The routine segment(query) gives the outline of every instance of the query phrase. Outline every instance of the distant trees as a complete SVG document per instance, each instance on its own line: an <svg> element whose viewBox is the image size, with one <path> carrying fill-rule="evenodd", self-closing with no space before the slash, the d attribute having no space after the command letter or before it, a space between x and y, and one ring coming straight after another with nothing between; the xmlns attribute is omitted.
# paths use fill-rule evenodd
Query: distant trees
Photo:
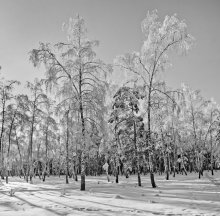
<svg viewBox="0 0 220 216"><path fill-rule="evenodd" d="M210 167L212 171L213 163L213 140L216 146L216 140L219 129L219 108L212 99L211 101L204 100L199 91L195 91L191 89L188 86L184 85L182 87L182 104L181 102L182 111L181 118L185 128L185 137L187 137L187 141L190 145L189 147L191 151L191 155L197 169L199 173L199 178L203 174L204 164L208 162L205 160L205 156L211 155L206 159L211 162ZM213 139L213 134L215 138Z"/></svg>
<svg viewBox="0 0 220 216"><path fill-rule="evenodd" d="M220 124L219 126L220 120L220 108L216 102L212 99L211 100L207 102L206 106L204 109L204 122L206 125L205 129L206 129L204 140L207 150L210 154L210 167L212 174L213 176L214 174L214 170L213 172L215 162L214 159L214 155L215 157L218 155L219 139L219 135L220 131L219 130Z"/></svg>

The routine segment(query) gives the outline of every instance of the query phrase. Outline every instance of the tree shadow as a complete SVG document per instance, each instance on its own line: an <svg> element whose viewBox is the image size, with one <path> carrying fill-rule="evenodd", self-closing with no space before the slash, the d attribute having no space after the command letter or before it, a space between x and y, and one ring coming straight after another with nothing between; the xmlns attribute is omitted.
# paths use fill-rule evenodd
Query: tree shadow
<svg viewBox="0 0 220 216"><path fill-rule="evenodd" d="M70 208L74 210L81 211L83 210L88 211L97 211L102 210L102 211L118 213L118 215L119 215L121 211L119 210L113 210L112 207L120 209L125 209L125 210L130 212L131 211L145 212L143 213L160 214L161 216L162 212L161 212L146 210L139 209L126 207L120 206L109 204L104 203L95 201L86 200L82 199L78 199L71 197L64 197L68 199L73 199L85 202L89 202L95 204L106 206L110 207L108 208L110 209L99 209L99 210L85 207L85 208L72 207L72 206L65 204L61 203L63 202L58 202L54 200L52 200L48 198L43 198L51 202L62 205L66 207ZM36 197L40 198L42 197L38 197L40 196L35 195ZM51 194L50 196L52 196Z"/></svg>
<svg viewBox="0 0 220 216"><path fill-rule="evenodd" d="M52 209L48 208L44 208L38 205L32 203L16 195L14 195L14 197L23 202L26 203L32 207L43 209L52 213L56 215L60 215L61 216L66 215L61 213L60 213Z"/></svg>

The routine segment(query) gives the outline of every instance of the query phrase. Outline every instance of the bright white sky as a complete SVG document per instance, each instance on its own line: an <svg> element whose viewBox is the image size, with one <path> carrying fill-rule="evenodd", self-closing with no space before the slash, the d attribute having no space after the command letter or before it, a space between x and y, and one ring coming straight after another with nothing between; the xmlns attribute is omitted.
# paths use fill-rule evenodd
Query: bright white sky
<svg viewBox="0 0 220 216"><path fill-rule="evenodd" d="M142 42L142 38L140 24L144 18L148 10L158 9L161 18L168 14L169 15L176 13L181 19L185 19L190 33L196 38L196 43L192 51L186 56L173 58L173 68L166 72L164 76L170 86L174 88L178 88L183 81L188 84L194 89L200 89L205 97L213 97L220 103L219 85L220 77L219 69L220 55L220 1L218 0L113 0L8 0L0 0L0 64L2 67L2 75L9 79L19 79L23 84L28 80L32 80L36 77L42 77L42 73L39 69L35 69L29 61L28 52L32 49L38 47L39 42L54 42L65 41L65 35L61 30L62 23L75 13L79 13L86 21L90 39L96 39L100 40L100 47L97 52L101 58L111 64L116 55L139 50Z"/></svg>

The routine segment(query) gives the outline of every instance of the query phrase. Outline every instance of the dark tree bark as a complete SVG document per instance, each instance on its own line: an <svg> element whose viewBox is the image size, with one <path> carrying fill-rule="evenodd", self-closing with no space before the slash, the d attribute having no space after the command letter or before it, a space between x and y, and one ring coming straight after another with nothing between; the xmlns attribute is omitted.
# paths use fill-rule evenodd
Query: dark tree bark
<svg viewBox="0 0 220 216"><path fill-rule="evenodd" d="M8 142L9 142L8 146L7 159L7 163L6 178L6 183L8 183L9 169L9 164L10 154L11 140L11 135L13 127L16 114L16 111L15 111L13 116L12 119L10 126L8 140L9 138Z"/></svg>
<svg viewBox="0 0 220 216"><path fill-rule="evenodd" d="M67 123L66 136L66 184L70 183L69 182L68 178L69 172L69 123L68 125L69 119L69 109L66 114L67 117L66 118Z"/></svg>
<svg viewBox="0 0 220 216"><path fill-rule="evenodd" d="M45 134L45 165L43 173L43 181L45 181L48 170L49 172L48 161L48 122L47 122Z"/></svg>
<svg viewBox="0 0 220 216"><path fill-rule="evenodd" d="M138 186L141 186L141 182L140 171L140 167L139 160L140 162L139 155L137 148L137 138L136 123L134 119L133 123L134 133L134 139L135 155L137 165L138 181ZM133 109L132 107L132 111L133 113Z"/></svg>
<svg viewBox="0 0 220 216"><path fill-rule="evenodd" d="M4 152L3 137L4 130L5 118L5 93L4 89L3 88L2 103L2 123L1 127L0 142L1 158L1 165L0 169L1 167L0 173L1 171L1 179L4 179Z"/></svg>

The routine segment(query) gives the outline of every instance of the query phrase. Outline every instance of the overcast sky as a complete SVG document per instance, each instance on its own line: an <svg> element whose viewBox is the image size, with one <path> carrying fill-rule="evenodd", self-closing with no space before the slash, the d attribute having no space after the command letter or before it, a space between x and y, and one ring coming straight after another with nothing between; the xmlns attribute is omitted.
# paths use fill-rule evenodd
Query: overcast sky
<svg viewBox="0 0 220 216"><path fill-rule="evenodd" d="M171 15L175 13L182 19L185 19L188 26L188 31L196 38L196 42L191 52L186 56L179 56L172 59L173 68L165 72L164 79L167 80L169 86L176 88L183 82L190 85L194 89L200 89L203 95L208 98L213 97L220 103L220 74L219 70L220 56L220 0L125 0L0 0L0 64L2 68L2 75L9 79L19 79L23 84L27 80L33 80L34 77L42 77L42 71L33 67L29 60L28 52L32 49L38 47L39 42L57 42L66 40L65 34L61 31L62 23L68 21L68 18L78 13L85 19L89 33L90 39L97 39L101 42L98 51L99 56L108 63L111 63L116 55L122 54L133 51L139 51L142 43L142 37L140 25L148 10L158 9L159 15L162 19L166 15Z"/></svg>

